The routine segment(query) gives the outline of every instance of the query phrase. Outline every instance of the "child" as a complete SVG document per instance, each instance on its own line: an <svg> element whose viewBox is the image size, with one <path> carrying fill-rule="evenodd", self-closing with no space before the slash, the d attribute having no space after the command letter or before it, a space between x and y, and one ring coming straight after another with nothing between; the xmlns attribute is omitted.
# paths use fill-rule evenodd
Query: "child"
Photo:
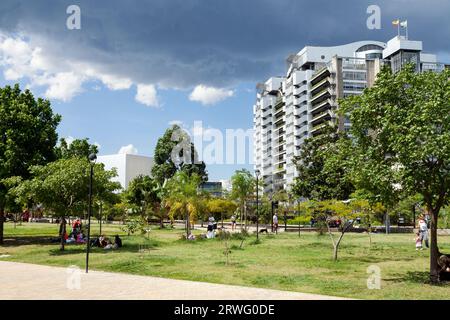
<svg viewBox="0 0 450 320"><path fill-rule="evenodd" d="M420 250L424 249L422 247L422 238L419 231L418 233L417 231L415 240L416 242L416 250Z"/></svg>

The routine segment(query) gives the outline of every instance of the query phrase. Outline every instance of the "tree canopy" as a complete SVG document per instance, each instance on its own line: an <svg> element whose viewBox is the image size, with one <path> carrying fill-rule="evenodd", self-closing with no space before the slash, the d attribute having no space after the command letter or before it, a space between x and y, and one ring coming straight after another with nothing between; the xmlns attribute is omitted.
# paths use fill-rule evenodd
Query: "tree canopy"
<svg viewBox="0 0 450 320"><path fill-rule="evenodd" d="M185 132L177 125L174 125L165 131L164 135L158 139L154 154L154 164L152 168L152 175L161 185L166 180L174 176L177 171L183 171L190 175L197 174L203 182L208 180L208 176L205 163L198 160L198 155L193 144L190 139L189 135Z"/></svg>
<svg viewBox="0 0 450 320"><path fill-rule="evenodd" d="M75 157L88 158L90 154L98 154L98 146L94 144L90 144L88 138L80 139L75 139L69 144L65 138L61 138L59 146L56 147L56 154L58 158L66 158Z"/></svg>
<svg viewBox="0 0 450 320"><path fill-rule="evenodd" d="M61 120L61 116L52 112L50 102L41 98L35 99L30 90L21 91L18 84L13 87L7 86L0 88L0 244L3 244L3 234L4 210L6 203L8 190L4 180L16 176L25 179L30 178L30 167L37 165L43 165L56 159L55 151L55 147L57 140L56 128Z"/></svg>
<svg viewBox="0 0 450 320"><path fill-rule="evenodd" d="M374 86L366 89L362 95L349 97L341 102L341 111L350 117L352 125L350 130L353 140L348 146L352 164L352 177L357 187L368 190L378 198L385 205L393 205L406 195L420 194L431 218L431 236L430 275L433 282L438 281L437 261L439 252L437 244L437 226L439 210L450 201L450 69L439 73L430 72L416 73L414 65L408 65L395 75L390 68L384 68L378 75Z"/></svg>
<svg viewBox="0 0 450 320"><path fill-rule="evenodd" d="M302 198L320 200L335 199L339 199L343 200L348 199L349 195L355 190L347 174L346 157L342 150L341 145L348 139L344 133L338 132L335 126L329 125L324 127L322 133L318 136L306 139L300 150L300 155L294 158L294 162L297 168L298 174L293 184L292 189L293 194Z"/></svg>

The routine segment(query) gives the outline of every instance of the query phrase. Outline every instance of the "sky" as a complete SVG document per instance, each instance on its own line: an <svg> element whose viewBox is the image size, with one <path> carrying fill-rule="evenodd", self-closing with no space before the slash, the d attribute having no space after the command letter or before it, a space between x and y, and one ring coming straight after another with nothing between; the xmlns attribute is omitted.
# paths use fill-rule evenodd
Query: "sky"
<svg viewBox="0 0 450 320"><path fill-rule="evenodd" d="M2 0L0 4L0 86L19 83L22 88L29 88L35 96L49 99L55 112L61 114L63 119L58 129L59 136L70 139L88 137L91 143L99 144L101 155L122 152L136 153L151 156L157 140L171 124L177 123L194 135L201 135L212 129L219 129L225 135L227 129L251 129L256 83L275 75L284 75L286 66L285 60L288 55L297 52L306 45L330 46L363 40L387 41L397 34L390 22L397 18L408 20L410 39L423 41L424 51L437 54L441 62L450 62L450 0L393 0L379 1L349 0L334 1L268 0L138 0L80 1L36 0L32 1ZM235 170L242 168L252 169L250 144L248 144L246 161L230 164L211 163L207 167L211 180L228 179ZM372 30L366 27L368 5L378 5L381 11L381 28ZM66 21L72 17L73 11L67 8L76 4L80 10L80 29L69 29ZM204 130L193 130L195 121L201 121Z"/></svg>

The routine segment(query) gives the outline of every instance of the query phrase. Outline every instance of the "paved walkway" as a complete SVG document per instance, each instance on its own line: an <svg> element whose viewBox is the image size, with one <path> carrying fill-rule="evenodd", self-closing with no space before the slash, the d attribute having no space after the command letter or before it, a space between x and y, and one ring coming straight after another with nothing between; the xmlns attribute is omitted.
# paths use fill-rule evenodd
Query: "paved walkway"
<svg viewBox="0 0 450 320"><path fill-rule="evenodd" d="M94 271L85 274L83 270L0 261L0 300L9 299L106 299L161 299L198 300L202 299L215 300L251 300L255 299L268 300L277 300L282 299L297 300L342 299L336 297L275 290L226 285L153 277Z"/></svg>

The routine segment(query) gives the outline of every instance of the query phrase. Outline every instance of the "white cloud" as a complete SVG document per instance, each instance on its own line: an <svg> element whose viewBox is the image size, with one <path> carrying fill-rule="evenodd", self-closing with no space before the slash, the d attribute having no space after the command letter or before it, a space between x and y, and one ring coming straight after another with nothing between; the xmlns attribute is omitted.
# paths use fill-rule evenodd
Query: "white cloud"
<svg viewBox="0 0 450 320"><path fill-rule="evenodd" d="M181 127L182 125L183 127L183 121L179 120L172 120L168 122L169 126L177 125Z"/></svg>
<svg viewBox="0 0 450 320"><path fill-rule="evenodd" d="M61 57L56 57L39 46L34 46L21 35L13 37L0 32L0 65L3 69L3 73L6 80L16 81L25 78L30 82L24 86L28 88L39 87L45 87L45 98L60 100L65 102L70 100L75 96L83 91L83 84L88 81L99 81L110 90L121 90L128 89L134 84L131 79L102 71L99 65L75 60L61 59ZM156 94L156 89L152 86L144 86L138 85L138 92L137 99L147 105L157 105Z"/></svg>
<svg viewBox="0 0 450 320"><path fill-rule="evenodd" d="M203 85L197 85L191 93L189 97L189 100L199 102L204 105L212 105L224 100L234 95L234 91L221 88L210 87Z"/></svg>
<svg viewBox="0 0 450 320"><path fill-rule="evenodd" d="M148 84L150 85L144 84L138 84L137 87L137 92L135 97L136 101L145 105L153 107L158 107L159 105L156 89L154 85Z"/></svg>
<svg viewBox="0 0 450 320"><path fill-rule="evenodd" d="M100 150L101 146L101 144L97 142L94 142L94 145L97 146L98 150Z"/></svg>
<svg viewBox="0 0 450 320"><path fill-rule="evenodd" d="M138 154L138 151L136 147L135 148L132 144L128 144L130 145L122 146L118 152L118 154Z"/></svg>
<svg viewBox="0 0 450 320"><path fill-rule="evenodd" d="M43 85L47 85L48 87L45 93L45 96L50 99L55 99L60 100L65 102L70 100L76 95L82 91L83 77L78 74L71 72L62 72L47 78L44 78L39 82Z"/></svg>
<svg viewBox="0 0 450 320"><path fill-rule="evenodd" d="M112 75L107 74L103 75L100 75L99 78L107 87L108 89L113 90L120 90L129 89L132 85L133 84L131 80L127 78L122 78Z"/></svg>

